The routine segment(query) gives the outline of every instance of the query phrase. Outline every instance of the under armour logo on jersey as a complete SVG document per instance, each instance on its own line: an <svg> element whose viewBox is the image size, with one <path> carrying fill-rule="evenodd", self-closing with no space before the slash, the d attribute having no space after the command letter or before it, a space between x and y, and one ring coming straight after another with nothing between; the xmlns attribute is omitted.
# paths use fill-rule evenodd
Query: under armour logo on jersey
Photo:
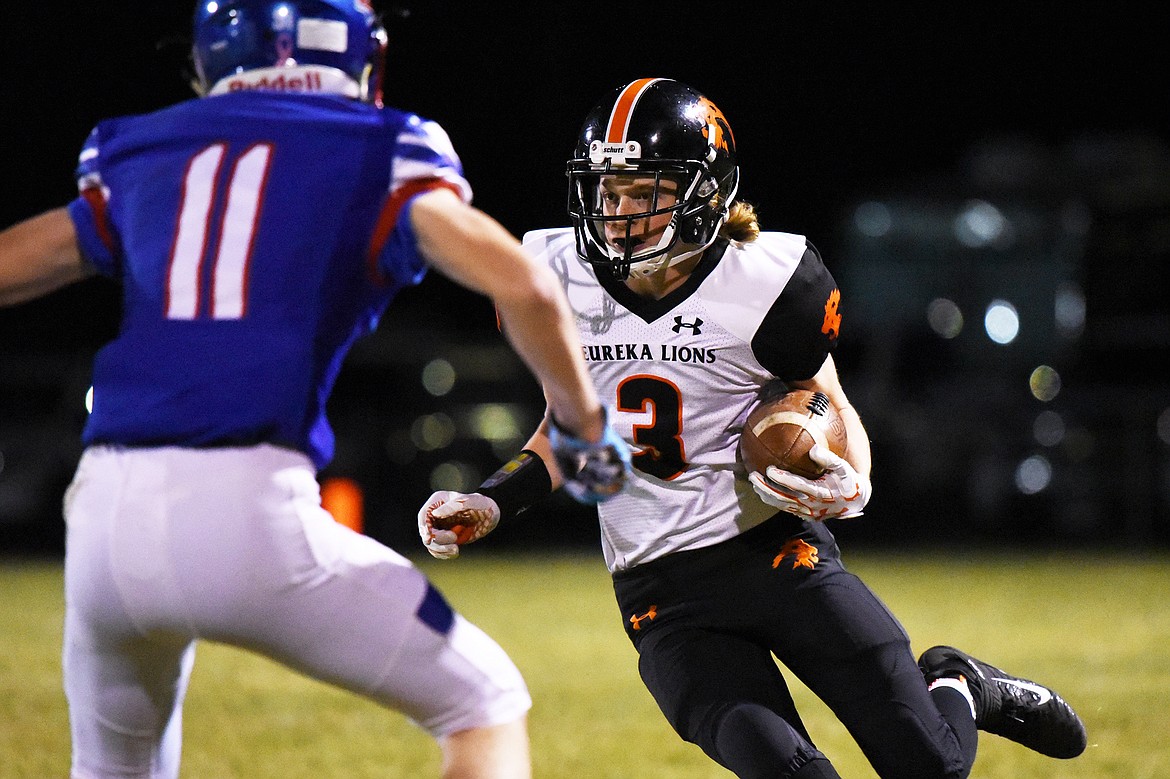
<svg viewBox="0 0 1170 779"><path fill-rule="evenodd" d="M701 318L697 318L692 322L683 322L681 316L675 316L674 319L675 324L671 328L674 333L679 333L683 327L691 329L692 334L697 335L701 333L700 326L705 322Z"/></svg>
<svg viewBox="0 0 1170 779"><path fill-rule="evenodd" d="M653 621L657 615L657 609L656 605L651 605L646 613L642 615L631 615L629 620L635 631L640 630L642 620L648 620Z"/></svg>

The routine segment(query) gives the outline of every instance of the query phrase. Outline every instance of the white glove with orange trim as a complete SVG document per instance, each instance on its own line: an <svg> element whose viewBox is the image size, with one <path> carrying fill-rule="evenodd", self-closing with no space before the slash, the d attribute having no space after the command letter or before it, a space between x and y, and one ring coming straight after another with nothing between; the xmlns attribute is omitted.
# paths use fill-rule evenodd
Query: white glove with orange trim
<svg viewBox="0 0 1170 779"><path fill-rule="evenodd" d="M809 451L809 458L828 471L820 478L813 480L769 466L764 474L753 472L749 475L749 480L761 500L770 505L807 520L819 521L837 518L853 518L861 515L871 496L872 490L870 480L859 473L844 459L826 448L815 444Z"/></svg>
<svg viewBox="0 0 1170 779"><path fill-rule="evenodd" d="M439 559L451 559L459 555L461 545L471 543L485 536L497 526L501 516L499 507L495 500L479 493L466 494L453 491L442 490L434 492L418 513L418 527L421 540L431 555Z"/></svg>

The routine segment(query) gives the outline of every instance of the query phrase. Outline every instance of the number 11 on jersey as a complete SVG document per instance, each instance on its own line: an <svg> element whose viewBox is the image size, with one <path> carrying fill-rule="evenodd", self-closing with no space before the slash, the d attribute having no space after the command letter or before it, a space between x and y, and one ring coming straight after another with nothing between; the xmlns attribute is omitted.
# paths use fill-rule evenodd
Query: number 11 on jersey
<svg viewBox="0 0 1170 779"><path fill-rule="evenodd" d="M217 143L204 148L190 159L184 181L175 237L168 268L165 310L167 319L193 320L201 316L203 268L204 257L209 255L209 242L214 235L217 239L212 256L210 279L211 292L206 315L214 319L240 319L246 311L248 270L272 152L272 144L257 144L250 147L236 160L224 187L217 187L220 169L229 153L227 144ZM212 218L215 213L222 213L217 231L212 229Z"/></svg>

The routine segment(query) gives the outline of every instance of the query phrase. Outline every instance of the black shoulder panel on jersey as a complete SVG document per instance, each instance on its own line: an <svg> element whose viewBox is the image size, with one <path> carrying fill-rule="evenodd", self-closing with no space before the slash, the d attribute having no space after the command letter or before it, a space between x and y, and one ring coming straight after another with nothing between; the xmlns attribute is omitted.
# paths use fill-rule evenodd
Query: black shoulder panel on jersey
<svg viewBox="0 0 1170 779"><path fill-rule="evenodd" d="M840 326L840 317L838 312L839 294L835 281L823 262L818 251L810 242L806 248L795 272L762 320L751 342L752 349L759 363L780 380L791 381L807 380L815 374L836 344Z"/></svg>

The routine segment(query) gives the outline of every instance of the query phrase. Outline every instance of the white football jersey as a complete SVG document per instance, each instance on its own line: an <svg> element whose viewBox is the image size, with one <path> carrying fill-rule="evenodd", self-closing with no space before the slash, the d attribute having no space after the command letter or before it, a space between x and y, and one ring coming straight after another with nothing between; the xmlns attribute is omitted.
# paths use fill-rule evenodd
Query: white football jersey
<svg viewBox="0 0 1170 779"><path fill-rule="evenodd" d="M717 241L683 285L661 300L642 299L603 270L599 273L576 253L572 228L532 231L523 238L526 249L558 273L577 322L588 367L602 402L610 408L612 426L632 446L634 470L622 493L598 506L603 550L610 571L623 570L673 552L707 546L734 537L777 513L755 495L738 456L738 440L745 418L764 387L771 382L810 379L822 365L839 332L838 289L817 252L802 235L765 233L746 245Z"/></svg>

